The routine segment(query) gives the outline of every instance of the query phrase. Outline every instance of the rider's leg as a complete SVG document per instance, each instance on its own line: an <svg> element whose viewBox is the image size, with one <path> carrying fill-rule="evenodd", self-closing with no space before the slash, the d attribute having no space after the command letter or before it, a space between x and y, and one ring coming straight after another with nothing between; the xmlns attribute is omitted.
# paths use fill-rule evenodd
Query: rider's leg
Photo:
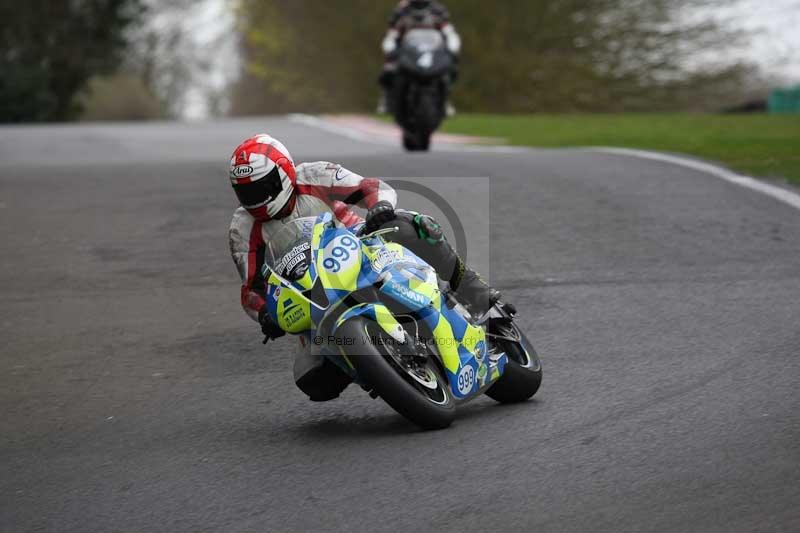
<svg viewBox="0 0 800 533"><path fill-rule="evenodd" d="M384 114L393 112L392 91L396 69L396 64L387 61L384 66L378 80L382 90L377 110L378 114Z"/></svg>
<svg viewBox="0 0 800 533"><path fill-rule="evenodd" d="M452 87L458 79L459 75L459 68L457 60L451 69L450 78L448 86L448 97L445 104L445 113L447 117L454 117L457 113L456 109L450 98L449 94Z"/></svg>
<svg viewBox="0 0 800 533"><path fill-rule="evenodd" d="M443 280L448 281L452 289L457 293L464 304L476 315L481 315L490 309L500 298L500 293L491 287L474 270L469 269L446 239L438 223L431 217L407 211L398 210L396 219L387 223L384 227L398 227L400 231L384 236L388 239L403 245L432 266Z"/></svg>
<svg viewBox="0 0 800 533"><path fill-rule="evenodd" d="M349 377L334 364L327 360L319 354L312 343L304 337L300 337L300 344L296 352L293 371L295 382L298 388L310 397L312 401L322 402L337 398L340 394L352 381Z"/></svg>

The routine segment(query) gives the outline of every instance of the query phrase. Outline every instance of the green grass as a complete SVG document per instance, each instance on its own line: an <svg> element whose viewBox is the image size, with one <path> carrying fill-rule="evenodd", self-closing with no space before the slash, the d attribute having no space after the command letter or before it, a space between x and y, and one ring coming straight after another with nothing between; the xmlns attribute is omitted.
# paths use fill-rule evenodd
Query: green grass
<svg viewBox="0 0 800 533"><path fill-rule="evenodd" d="M526 115L492 115L464 114L445 121L444 132L505 139L510 145L546 147L607 146L635 148L690 154L701 158L718 161L738 171L754 176L773 178L784 178L800 186L800 116L755 114L748 115L658 114Z"/></svg>

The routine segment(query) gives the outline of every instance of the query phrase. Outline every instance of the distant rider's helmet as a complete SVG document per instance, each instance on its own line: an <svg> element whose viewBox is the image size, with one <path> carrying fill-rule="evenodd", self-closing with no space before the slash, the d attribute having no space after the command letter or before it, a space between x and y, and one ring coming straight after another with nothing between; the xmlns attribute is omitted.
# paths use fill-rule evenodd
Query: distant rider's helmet
<svg viewBox="0 0 800 533"><path fill-rule="evenodd" d="M410 0L410 4L412 8L419 10L425 9L429 8L431 4L431 0Z"/></svg>
<svg viewBox="0 0 800 533"><path fill-rule="evenodd" d="M288 214L285 210L294 196L296 179L296 171L293 159L283 144L266 134L258 134L246 140L236 148L232 156L229 175L232 185L241 205L256 219L262 221L283 217Z"/></svg>

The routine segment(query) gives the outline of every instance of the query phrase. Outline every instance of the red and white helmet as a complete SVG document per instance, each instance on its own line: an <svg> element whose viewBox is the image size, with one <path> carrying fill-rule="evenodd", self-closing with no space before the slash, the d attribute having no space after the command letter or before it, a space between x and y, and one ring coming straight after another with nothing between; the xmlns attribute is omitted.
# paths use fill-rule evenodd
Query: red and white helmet
<svg viewBox="0 0 800 533"><path fill-rule="evenodd" d="M258 134L246 140L236 148L232 156L229 176L235 192L241 204L254 218L264 221L280 217L294 195L296 179L296 169L292 158L285 146L277 140L266 134Z"/></svg>

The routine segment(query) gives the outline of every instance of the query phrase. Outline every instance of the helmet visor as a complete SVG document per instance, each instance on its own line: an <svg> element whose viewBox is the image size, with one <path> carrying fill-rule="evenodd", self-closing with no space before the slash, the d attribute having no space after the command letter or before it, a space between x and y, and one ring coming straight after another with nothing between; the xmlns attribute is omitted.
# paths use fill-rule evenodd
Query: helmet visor
<svg viewBox="0 0 800 533"><path fill-rule="evenodd" d="M241 205L246 208L254 208L261 207L277 197L282 192L282 181L278 166L276 166L269 174L258 180L245 184L234 184L233 188Z"/></svg>

